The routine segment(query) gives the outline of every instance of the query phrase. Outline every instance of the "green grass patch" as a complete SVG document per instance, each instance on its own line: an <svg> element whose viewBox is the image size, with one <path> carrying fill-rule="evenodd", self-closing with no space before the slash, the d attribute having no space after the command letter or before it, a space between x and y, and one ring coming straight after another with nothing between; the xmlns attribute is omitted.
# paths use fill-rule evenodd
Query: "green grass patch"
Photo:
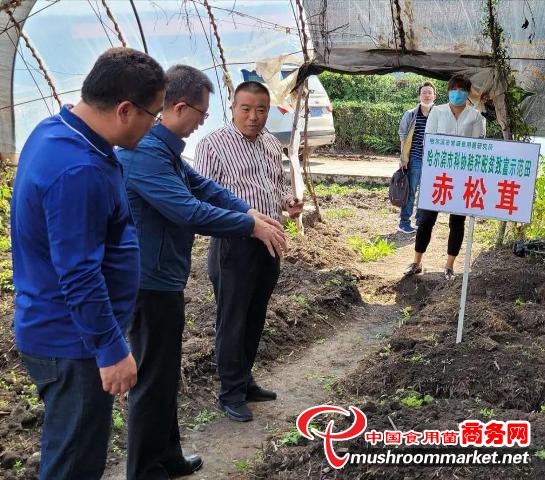
<svg viewBox="0 0 545 480"><path fill-rule="evenodd" d="M277 446L297 446L299 442L300 439L303 438L302 436L297 429L293 429L292 431L284 433L278 442Z"/></svg>
<svg viewBox="0 0 545 480"><path fill-rule="evenodd" d="M13 272L11 268L5 268L4 270L0 271L0 290L3 292L12 292L14 291L13 280Z"/></svg>
<svg viewBox="0 0 545 480"><path fill-rule="evenodd" d="M0 236L0 252L7 252L11 250L11 242L9 236L5 235L1 235L3 236Z"/></svg>
<svg viewBox="0 0 545 480"><path fill-rule="evenodd" d="M209 409L205 409L198 412L191 423L187 424L187 428L190 430L197 430L201 426L212 422L218 419L223 417L224 415L218 411Z"/></svg>
<svg viewBox="0 0 545 480"><path fill-rule="evenodd" d="M387 187L383 186L379 186L362 183L341 184L333 183L320 183L315 185L315 193L319 196L345 196L352 193L365 191L372 192L387 192Z"/></svg>
<svg viewBox="0 0 545 480"><path fill-rule="evenodd" d="M354 217L356 215L356 211L352 209L346 208L338 208L334 209L324 210L324 218L331 220L338 220L350 218Z"/></svg>
<svg viewBox="0 0 545 480"><path fill-rule="evenodd" d="M412 355L404 358L405 361L415 364L429 364L429 360L428 360L420 353L416 353Z"/></svg>
<svg viewBox="0 0 545 480"><path fill-rule="evenodd" d="M288 296L288 299L293 302L302 305L307 305L308 303L308 301L306 297L297 295L292 295Z"/></svg>
<svg viewBox="0 0 545 480"><path fill-rule="evenodd" d="M485 220L476 222L474 233L474 238L476 242L482 245L486 248L492 248L495 244L496 240L496 236L498 228L499 222L495 220Z"/></svg>
<svg viewBox="0 0 545 480"><path fill-rule="evenodd" d="M384 240L378 237L372 240L365 240L358 236L353 236L348 238L348 245L358 252L360 256L360 260L363 262L370 262L378 260L395 252L395 243Z"/></svg>
<svg viewBox="0 0 545 480"><path fill-rule="evenodd" d="M246 459L243 459L236 462L235 463L235 469L240 472L242 473L246 472L250 469L251 465L250 461Z"/></svg>
<svg viewBox="0 0 545 480"><path fill-rule="evenodd" d="M417 392L408 392L404 397L399 400L405 406L412 408L417 408L430 403L434 400L432 396L427 394L423 396Z"/></svg>
<svg viewBox="0 0 545 480"><path fill-rule="evenodd" d="M484 417L490 419L491 419L494 417L494 413L495 415L494 409L490 408L483 408L481 409L480 410L480 414Z"/></svg>

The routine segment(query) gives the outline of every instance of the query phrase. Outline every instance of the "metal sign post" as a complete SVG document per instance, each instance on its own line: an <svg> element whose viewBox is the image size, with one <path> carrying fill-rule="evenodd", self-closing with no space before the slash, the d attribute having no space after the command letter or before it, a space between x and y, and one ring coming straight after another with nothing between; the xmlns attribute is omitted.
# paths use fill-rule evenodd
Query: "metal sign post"
<svg viewBox="0 0 545 480"><path fill-rule="evenodd" d="M475 217L471 216L469 221L468 234L465 256L464 272L463 277L462 289L458 322L456 341L457 344L461 342L462 338L466 303L469 274L471 262L471 258Z"/></svg>

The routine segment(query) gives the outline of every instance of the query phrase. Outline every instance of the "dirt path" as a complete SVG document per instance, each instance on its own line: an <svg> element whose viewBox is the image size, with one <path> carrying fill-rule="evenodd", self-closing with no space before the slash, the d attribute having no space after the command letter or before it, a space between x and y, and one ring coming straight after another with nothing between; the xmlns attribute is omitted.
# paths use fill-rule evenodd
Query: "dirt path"
<svg viewBox="0 0 545 480"><path fill-rule="evenodd" d="M278 393L278 401L253 404L254 421L242 424L230 421L224 418L201 427L199 431L190 433L183 441L184 448L188 451L199 452L205 460L204 468L192 479L214 480L226 478L236 478L237 470L235 463L242 460L252 460L265 442L275 433L286 432L293 429L293 420L304 408L326 401L328 394L328 390L335 379L345 375L357 359L375 342L390 331L393 322L384 320L395 318L396 306L391 305L381 309L378 315L373 313L374 307L356 306L347 313L352 318L327 340L310 346L302 357L294 360L286 359L277 365L261 382L264 386L272 388ZM112 468L104 478L111 480L124 479L124 465L119 465Z"/></svg>
<svg viewBox="0 0 545 480"><path fill-rule="evenodd" d="M401 317L400 310L406 307L412 296L410 291L406 296L394 287L399 283L403 268L412 259L413 243L409 238L396 238L399 247L394 254L376 262L365 264L364 270L369 272L358 286L365 303L348 309L345 325L332 328L331 335L309 346L300 354L281 359L265 375L261 374L260 383L278 392L278 401L251 405L255 416L252 422L241 424L222 418L200 426L197 431L186 433L182 443L186 452L198 452L205 460L203 469L191 478L202 480L241 479L249 463L255 460L264 444L272 438L293 430L295 417L304 409L328 401L329 392L334 386L335 379L348 376L370 347L389 334ZM425 264L425 275L440 276L435 272L441 272L448 229L444 218L439 221ZM108 480L121 480L125 478L124 464L110 466L104 478ZM463 255L462 251L459 264L461 269Z"/></svg>

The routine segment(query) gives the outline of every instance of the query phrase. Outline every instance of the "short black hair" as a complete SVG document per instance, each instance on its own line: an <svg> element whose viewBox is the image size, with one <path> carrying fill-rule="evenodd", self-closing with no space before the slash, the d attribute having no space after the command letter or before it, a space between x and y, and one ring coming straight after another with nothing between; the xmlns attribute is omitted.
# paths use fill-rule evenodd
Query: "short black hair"
<svg viewBox="0 0 545 480"><path fill-rule="evenodd" d="M240 91L244 91L256 94L266 94L270 101L270 95L269 91L265 85L259 82L255 81L247 81L240 83L237 87L235 91L235 100L237 95Z"/></svg>
<svg viewBox="0 0 545 480"><path fill-rule="evenodd" d="M83 83L81 93L83 101L98 108L107 109L127 100L132 101L143 106L147 106L151 104L159 92L165 89L167 82L166 76L162 68L156 60L144 53L130 48L119 47L109 49L99 56Z"/></svg>
<svg viewBox="0 0 545 480"><path fill-rule="evenodd" d="M455 74L449 79L447 87L448 91L458 88L463 90L469 92L471 91L472 83L470 79L466 76L461 74Z"/></svg>
<svg viewBox="0 0 545 480"><path fill-rule="evenodd" d="M429 81L425 81L419 85L418 88L418 95L420 95L422 88L427 87L431 87L433 90L435 95L436 91L436 89L433 83Z"/></svg>
<svg viewBox="0 0 545 480"><path fill-rule="evenodd" d="M186 65L174 65L167 70L166 75L168 79L168 83L165 96L165 106L170 106L180 99L184 99L189 103L199 103L202 101L203 93L205 89L210 93L214 93L214 88L212 83L208 77L201 71L194 67Z"/></svg>

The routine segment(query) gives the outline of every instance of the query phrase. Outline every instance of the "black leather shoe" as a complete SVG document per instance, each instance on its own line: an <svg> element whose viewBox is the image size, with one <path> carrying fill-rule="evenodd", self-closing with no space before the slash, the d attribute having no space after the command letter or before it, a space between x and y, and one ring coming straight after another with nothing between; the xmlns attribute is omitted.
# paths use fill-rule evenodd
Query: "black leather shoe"
<svg viewBox="0 0 545 480"><path fill-rule="evenodd" d="M233 404L224 404L220 401L218 401L217 405L222 412L226 413L229 418L235 421L241 422L245 422L253 420L253 415L246 402L242 402Z"/></svg>
<svg viewBox="0 0 545 480"><path fill-rule="evenodd" d="M262 388L256 385L248 387L246 397L247 401L256 402L260 402L271 401L276 400L277 396L275 392L268 390Z"/></svg>
<svg viewBox="0 0 545 480"><path fill-rule="evenodd" d="M198 455L190 455L186 456L181 456L175 459L170 459L163 462L163 466L166 470L169 476L174 477L184 476L189 475L197 471L203 466L203 462L202 458Z"/></svg>

